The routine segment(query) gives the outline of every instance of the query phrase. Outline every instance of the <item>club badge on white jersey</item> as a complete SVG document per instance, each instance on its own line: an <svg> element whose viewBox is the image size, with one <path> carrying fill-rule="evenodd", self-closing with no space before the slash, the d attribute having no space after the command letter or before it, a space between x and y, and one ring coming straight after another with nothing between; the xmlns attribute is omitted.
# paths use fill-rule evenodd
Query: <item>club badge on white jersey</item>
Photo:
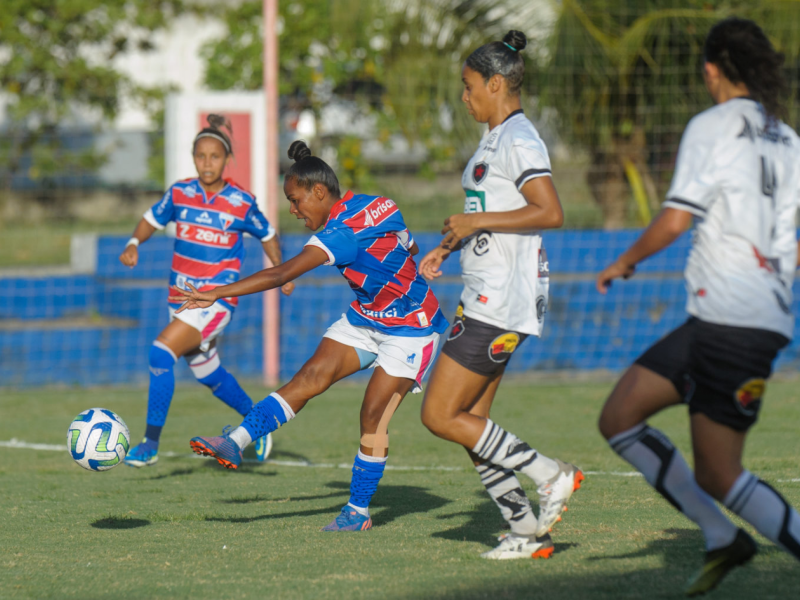
<svg viewBox="0 0 800 600"><path fill-rule="evenodd" d="M684 132L678 154L675 173L664 206L689 212L697 217L693 245L685 271L688 292L687 311L701 320L722 325L763 329L777 332L791 339L794 326L792 310L792 287L796 265L797 249L795 217L800 199L800 139L790 127L777 120L768 121L762 106L750 98L736 98L708 109L692 119Z"/></svg>
<svg viewBox="0 0 800 600"><path fill-rule="evenodd" d="M462 278L465 286L461 299L465 315L503 329L540 336L548 301L549 269L539 233L517 234L495 233L483 231L464 241L461 253ZM501 124L484 134L479 146L462 175L462 186L465 191L465 213L513 211L528 205L519 189L532 178L552 175L547 148L532 124L520 110L514 112Z"/></svg>

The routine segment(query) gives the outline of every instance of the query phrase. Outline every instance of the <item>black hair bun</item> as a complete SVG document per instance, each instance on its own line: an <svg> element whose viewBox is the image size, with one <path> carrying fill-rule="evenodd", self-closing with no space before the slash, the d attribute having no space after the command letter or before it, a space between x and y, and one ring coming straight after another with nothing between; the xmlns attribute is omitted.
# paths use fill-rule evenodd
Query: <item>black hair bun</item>
<svg viewBox="0 0 800 600"><path fill-rule="evenodd" d="M301 140L295 140L290 146L288 150L288 156L296 162L298 162L308 157L313 156L305 141Z"/></svg>
<svg viewBox="0 0 800 600"><path fill-rule="evenodd" d="M209 114L207 117L207 122L210 127L214 129L220 129L223 127L227 128L228 130L232 132L232 125L228 118L224 116L217 114Z"/></svg>
<svg viewBox="0 0 800 600"><path fill-rule="evenodd" d="M522 51L527 45L527 39L525 34L519 31L515 30L510 30L504 37L502 41L512 47L517 51Z"/></svg>

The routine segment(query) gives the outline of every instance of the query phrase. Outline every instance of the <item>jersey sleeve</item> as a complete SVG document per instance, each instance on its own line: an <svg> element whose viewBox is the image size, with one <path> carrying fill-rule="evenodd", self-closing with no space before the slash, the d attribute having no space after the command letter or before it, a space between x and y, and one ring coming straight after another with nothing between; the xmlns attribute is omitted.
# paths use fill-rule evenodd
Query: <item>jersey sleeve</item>
<svg viewBox="0 0 800 600"><path fill-rule="evenodd" d="M164 229L168 223L174 219L174 206L172 198L172 189L170 187L159 202L154 205L144 213L143 218L152 226L159 230Z"/></svg>
<svg viewBox="0 0 800 600"><path fill-rule="evenodd" d="M684 132L679 147L674 175L663 206L689 212L698 217L705 217L707 211L714 198L717 184L714 173L713 148L716 137L715 132L709 130L709 124L696 116L689 124Z"/></svg>
<svg viewBox="0 0 800 600"><path fill-rule="evenodd" d="M275 230L254 202L251 206L246 214L243 225L243 230L262 242L266 242L273 238L276 234Z"/></svg>
<svg viewBox="0 0 800 600"><path fill-rule="evenodd" d="M315 235L311 237L305 246L314 246L320 248L327 254L328 258L325 265L341 266L348 265L354 262L358 253L358 247L356 239L350 230L342 228L335 229L331 228Z"/></svg>
<svg viewBox="0 0 800 600"><path fill-rule="evenodd" d="M526 140L512 145L510 150L507 175L514 183L518 191L528 181L535 178L552 175L551 166L547 151L543 144L539 144L532 140Z"/></svg>

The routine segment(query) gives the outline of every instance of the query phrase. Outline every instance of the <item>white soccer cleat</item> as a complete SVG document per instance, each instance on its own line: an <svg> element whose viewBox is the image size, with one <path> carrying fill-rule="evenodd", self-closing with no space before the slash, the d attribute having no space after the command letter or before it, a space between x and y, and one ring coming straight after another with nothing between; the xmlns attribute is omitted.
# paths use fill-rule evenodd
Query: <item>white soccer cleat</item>
<svg viewBox="0 0 800 600"><path fill-rule="evenodd" d="M497 547L489 551L482 553L481 557L486 559L501 560L531 558L535 559L540 558L550 558L554 551L554 545L549 535L547 534L538 537L534 535L527 536L510 533L499 537L500 543Z"/></svg>
<svg viewBox="0 0 800 600"><path fill-rule="evenodd" d="M553 459L559 464L559 472L547 482L538 488L540 510L538 518L538 527L536 535L541 536L548 534L554 524L560 520L562 512L566 510L566 503L574 492L580 488L581 483L585 478L582 472L575 466L557 459Z"/></svg>

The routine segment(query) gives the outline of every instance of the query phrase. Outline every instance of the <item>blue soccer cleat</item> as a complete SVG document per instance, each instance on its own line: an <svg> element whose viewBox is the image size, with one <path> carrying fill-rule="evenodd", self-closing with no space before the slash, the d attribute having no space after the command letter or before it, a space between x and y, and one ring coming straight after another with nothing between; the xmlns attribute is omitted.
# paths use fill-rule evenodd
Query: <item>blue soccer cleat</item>
<svg viewBox="0 0 800 600"><path fill-rule="evenodd" d="M124 459L124 463L131 467L139 468L155 464L158 460L158 447L154 442L149 442L145 437L142 442L130 450Z"/></svg>
<svg viewBox="0 0 800 600"><path fill-rule="evenodd" d="M239 446L227 435L231 429L229 425L223 431L222 436L208 437L195 437L190 440L190 446L195 453L204 456L209 456L213 457L223 466L228 469L237 469L240 465L242 461L242 452Z"/></svg>
<svg viewBox="0 0 800 600"><path fill-rule="evenodd" d="M255 446L257 460L260 462L266 461L270 454L273 446L272 438L270 433L268 433L257 439Z"/></svg>
<svg viewBox="0 0 800 600"><path fill-rule="evenodd" d="M361 515L351 507L346 505L342 509L340 514L328 525L320 530L323 531L363 531L371 529L372 523L371 517Z"/></svg>

